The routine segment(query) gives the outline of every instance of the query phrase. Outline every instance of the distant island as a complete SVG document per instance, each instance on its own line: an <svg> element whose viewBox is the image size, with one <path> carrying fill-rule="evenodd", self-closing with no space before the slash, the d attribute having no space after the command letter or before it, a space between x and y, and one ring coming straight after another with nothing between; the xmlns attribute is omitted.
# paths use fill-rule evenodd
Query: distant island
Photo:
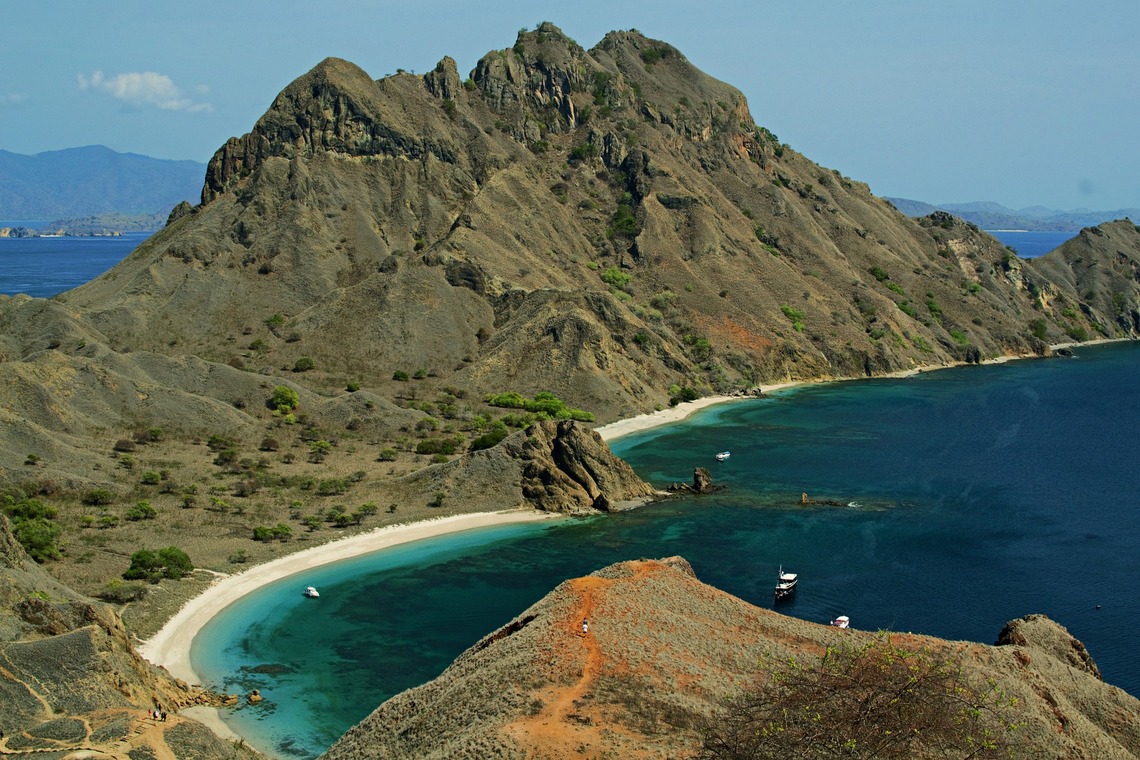
<svg viewBox="0 0 1140 760"><path fill-rule="evenodd" d="M1076 232L1083 228L1122 218L1140 219L1140 208L1128 208L1100 211L1086 209L1060 210L1037 206L1014 210L991 201L982 201L936 205L910 199L887 197L889 201L901 212L913 218L925 217L936 211L944 211L986 230L1058 232Z"/></svg>
<svg viewBox="0 0 1140 760"><path fill-rule="evenodd" d="M170 210L183 201L198 202L206 168L204 163L187 160L168 160L130 153L120 153L103 146L87 146L25 155L0 150L0 220L69 220L65 223L51 223L80 234L92 234L87 218L108 215L147 217L161 213L161 219L152 226L135 226L136 222L109 225L120 231L161 228Z"/></svg>
<svg viewBox="0 0 1140 760"><path fill-rule="evenodd" d="M57 219L42 225L33 226L0 226L0 238L63 237L117 237L126 233L141 232L152 232L162 228L168 219L171 208L151 214L128 215L114 212L68 219Z"/></svg>

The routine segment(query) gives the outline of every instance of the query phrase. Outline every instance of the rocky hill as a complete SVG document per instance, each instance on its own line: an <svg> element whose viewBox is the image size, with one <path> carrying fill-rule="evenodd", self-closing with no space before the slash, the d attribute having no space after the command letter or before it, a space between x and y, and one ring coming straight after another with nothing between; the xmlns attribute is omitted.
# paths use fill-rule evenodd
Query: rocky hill
<svg viewBox="0 0 1140 760"><path fill-rule="evenodd" d="M332 389L350 378L391 397L394 371L417 368L474 393L550 391L607 420L667 404L678 388L719 392L773 379L857 376L1000 355L1042 352L1047 342L1064 338L1065 320L1031 293L1035 276L1074 309L1087 298L1026 268L1005 266L1006 250L987 235L905 217L863 185L810 162L755 122L740 92L697 71L678 50L634 32L613 32L588 52L549 24L520 35L513 48L487 54L465 81L448 58L425 76L402 74L376 81L348 62L329 58L285 89L248 135L228 141L210 161L200 207L179 209L173 222L108 274L62 298L118 348L198 356L222 364L240 359L247 370L276 372L305 355L316 362L308 381ZM1035 316L1045 320L1044 343L1027 325ZM241 350L257 339L256 353Z"/></svg>
<svg viewBox="0 0 1140 760"><path fill-rule="evenodd" d="M163 723L147 717L156 707L169 712L197 704L211 704L212 698L198 689L192 689L142 660L135 652L122 622L109 605L86 598L58 582L28 557L13 536L7 519L0 513L0 696L0 717L5 736L0 741L1 755L34 753L35 757L61 757L70 752L88 750L91 757L185 757L244 758L256 755L222 740L200 723L173 714Z"/></svg>
<svg viewBox="0 0 1140 760"><path fill-rule="evenodd" d="M475 644L434 681L391 698L338 741L324 757L333 760L387 757L448 758L519 757L711 757L924 757L979 756L1129 758L1140 757L1140 700L1102 682L1091 656L1062 627L1040 615L1013 621L1001 632L997 646L944 641L916 635L843 630L789 618L749 604L699 582L683 558L622 563L564 583L509 624ZM763 712L767 703L811 709L810 735L793 713Z"/></svg>

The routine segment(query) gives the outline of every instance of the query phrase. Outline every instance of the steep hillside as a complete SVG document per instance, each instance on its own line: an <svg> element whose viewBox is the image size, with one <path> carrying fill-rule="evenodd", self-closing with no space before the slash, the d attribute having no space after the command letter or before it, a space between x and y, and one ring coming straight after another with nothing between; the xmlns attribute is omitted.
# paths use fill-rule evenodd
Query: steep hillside
<svg viewBox="0 0 1140 760"><path fill-rule="evenodd" d="M5 736L0 741L0 754L36 753L38 757L60 757L71 751L86 750L99 757L188 757L243 758L255 755L218 738L212 731L197 722L175 715L162 722L143 717L158 707L171 712L195 704L211 704L211 697L174 680L141 659L134 651L120 619L109 606L84 597L54 580L26 555L14 538L7 519L0 513L0 695L0 717Z"/></svg>
<svg viewBox="0 0 1140 760"><path fill-rule="evenodd" d="M303 355L315 361L307 382L329 390L350 379L391 398L395 371L423 368L440 384L462 387L473 393L551 391L606 420L662 406L686 386L699 394L749 386L760 380L849 376L1045 350L1028 323L1040 315L1052 335L1064 333L1051 313L1034 314L1035 300L1002 246L985 234L956 235L904 216L858 183L814 164L756 124L740 92L697 71L678 50L634 32L613 32L588 52L547 23L520 36L513 48L487 54L465 81L448 58L424 77L402 74L376 81L348 62L329 58L285 89L249 134L227 141L210 162L200 207L178 211L175 220L110 273L62 298L116 346L243 364L249 370L278 372Z"/></svg>
<svg viewBox="0 0 1140 760"><path fill-rule="evenodd" d="M1025 756L1087 758L1132 758L1140 756L1140 701L1102 681L1084 647L1057 624L1039 615L1011 622L1001 634L999 646L948 642L921 636L843 630L789 618L749 604L699 582L683 558L622 563L564 583L509 624L475 644L434 681L391 698L338 741L324 756L330 760L388 757L446 758L507 757L687 757L704 747L704 757L894 757ZM747 723L743 706L725 710L725 703L745 693L762 694L752 708L782 699L789 706L813 687L810 737L800 731L796 715L773 716L781 730L761 732L766 723ZM906 730L887 734L897 716L905 716ZM767 732L766 753L748 751ZM862 716L849 721L848 709Z"/></svg>

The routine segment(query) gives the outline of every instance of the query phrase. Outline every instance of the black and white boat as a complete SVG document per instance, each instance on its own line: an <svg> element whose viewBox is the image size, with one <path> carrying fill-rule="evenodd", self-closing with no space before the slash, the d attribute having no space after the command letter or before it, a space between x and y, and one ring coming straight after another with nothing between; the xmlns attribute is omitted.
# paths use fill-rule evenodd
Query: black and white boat
<svg viewBox="0 0 1140 760"><path fill-rule="evenodd" d="M778 577L774 592L776 602L788 598L795 594L798 582L798 574L784 571L781 566L779 570Z"/></svg>
<svg viewBox="0 0 1140 760"><path fill-rule="evenodd" d="M722 451L715 455L716 460L722 462L727 460L731 455L730 451Z"/></svg>
<svg viewBox="0 0 1140 760"><path fill-rule="evenodd" d="M319 598L319 593L316 588L312 586L308 586L303 593L305 597L314 598Z"/></svg>

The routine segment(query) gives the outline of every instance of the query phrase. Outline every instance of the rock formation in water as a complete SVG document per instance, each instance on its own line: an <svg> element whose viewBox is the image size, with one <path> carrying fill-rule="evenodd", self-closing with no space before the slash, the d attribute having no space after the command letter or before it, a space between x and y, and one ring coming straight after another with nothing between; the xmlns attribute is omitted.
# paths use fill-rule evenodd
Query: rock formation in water
<svg viewBox="0 0 1140 760"><path fill-rule="evenodd" d="M882 634L810 623L759 608L701 583L683 558L621 563L562 584L514 620L474 645L433 681L393 697L345 735L324 755L330 760L389 757L445 758L506 757L686 757L705 746L722 752L706 757L831 757L866 726L888 726L895 712L923 725L929 736L905 736L883 743L880 755L861 743L854 756L946 757L947 747L963 746L963 757L972 751L968 731L989 730L995 755L1129 759L1140 755L1140 700L1102 682L1082 646L1060 626L1041 615L1009 624L998 646L951 642L910 634ZM782 745L769 745L770 756L743 752L759 729L734 737L728 729L742 713L726 711L724 702L751 690L773 700L783 698L771 676L783 672L783 683L811 684L829 672L820 656L830 648L831 657L874 666L863 671L845 671L848 680L828 686L814 737L806 741L789 721ZM863 725L841 723L841 696L861 705ZM983 706L976 715L959 714L953 703L969 696ZM892 680L892 663L906 662L901 681ZM886 716L875 707L878 697L891 707Z"/></svg>

